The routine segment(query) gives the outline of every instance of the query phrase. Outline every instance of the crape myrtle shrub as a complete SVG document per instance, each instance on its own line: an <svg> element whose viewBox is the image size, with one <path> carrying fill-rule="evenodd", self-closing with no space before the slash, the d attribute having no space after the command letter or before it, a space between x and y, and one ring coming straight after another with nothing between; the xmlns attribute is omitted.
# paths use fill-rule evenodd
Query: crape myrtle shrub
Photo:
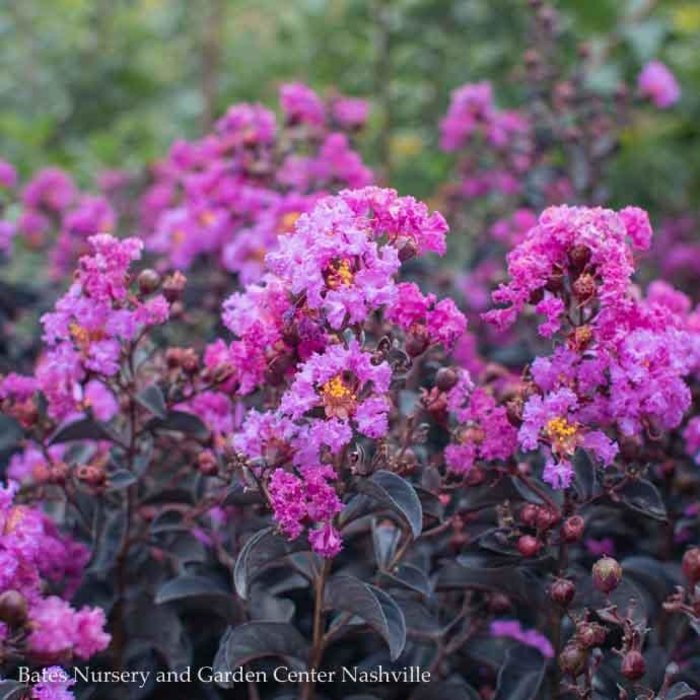
<svg viewBox="0 0 700 700"><path fill-rule="evenodd" d="M680 223L667 224L657 245L647 213L638 207L606 208L605 174L622 126L641 110L671 108L680 96L674 77L659 61L644 66L637 83L607 96L586 89L584 54L573 76L559 68L555 15L543 5L536 8L527 68L531 93L517 110L502 109L487 82L460 87L440 128L444 149L458 152L455 178L441 195L454 226L420 201L372 184L373 175L353 149L352 137L366 119L367 103L337 96L325 101L299 83L282 88L280 118L261 105L236 105L198 143L179 142L146 177L109 173L100 178L101 195L79 192L68 174L51 167L20 186L11 164L0 164L3 215L0 238L10 270L17 256L34 250L36 269L53 281L43 291L3 285L2 450L6 484L0 492L0 697L52 700L80 697L421 698L691 698L700 687L698 501L700 318L692 297L653 274L682 269L692 282L692 239ZM430 684L316 682L310 672L291 683L235 683L236 669L270 669L282 663L296 671L419 667L431 674ZM212 669L216 682L185 685L77 684L62 671L88 662L94 671ZM465 232L472 233L468 267L437 268L448 247L463 261ZM47 672L27 685L16 680L20 665Z"/></svg>

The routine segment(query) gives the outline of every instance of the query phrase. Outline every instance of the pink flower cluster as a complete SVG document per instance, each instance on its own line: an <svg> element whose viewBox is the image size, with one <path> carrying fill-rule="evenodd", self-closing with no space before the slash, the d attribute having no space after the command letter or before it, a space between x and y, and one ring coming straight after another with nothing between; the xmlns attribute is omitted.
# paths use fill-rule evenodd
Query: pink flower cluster
<svg viewBox="0 0 700 700"><path fill-rule="evenodd" d="M646 212L630 206L618 213L609 210L562 206L546 209L535 226L507 258L511 280L493 293L494 300L509 306L486 313L487 320L508 327L528 304L547 319L538 327L541 336L561 338L550 356L537 357L530 367L533 389L524 402L518 438L519 447L528 451L544 448L546 463L543 478L555 488L569 487L574 474L570 459L579 446L589 450L604 466L613 463L619 449L614 435L637 436L646 431L678 428L691 401L685 378L697 369L699 336L688 313L690 305L686 297L662 282L651 285L646 299L642 299L631 282L634 269L633 249L648 249L652 232Z"/></svg>
<svg viewBox="0 0 700 700"><path fill-rule="evenodd" d="M82 257L72 285L65 295L58 300L53 311L43 315L44 339L47 349L37 366L34 379L9 375L0 382L0 395L18 402L25 401L36 390L41 390L47 399L49 415L58 421L89 410L101 421L109 420L118 410L117 402L108 384L120 371L125 344L135 341L146 328L166 322L169 315L169 304L160 293L147 299L135 297L130 291L129 266L141 256L142 242L132 238L119 241L106 233L89 238L91 253Z"/></svg>
<svg viewBox="0 0 700 700"><path fill-rule="evenodd" d="M517 431L509 422L506 409L498 403L492 394L484 387L475 388L466 370L462 370L457 384L448 392L448 409L459 425L455 434L455 441L445 448L444 456L447 467L454 473L464 474L469 472L477 460L491 461L498 460L507 460L517 448Z"/></svg>
<svg viewBox="0 0 700 700"><path fill-rule="evenodd" d="M88 250L88 237L96 234L114 232L116 225L116 215L108 200L102 196L81 193L69 175L59 168L50 167L39 171L18 193L18 213L10 220L0 221L0 248L8 250L13 235L20 235L30 248L43 247L51 234L55 234L49 254L49 274L56 279L61 279L70 273L78 257ZM4 161L0 161L0 186L13 191L18 185L17 176L12 166Z"/></svg>
<svg viewBox="0 0 700 700"><path fill-rule="evenodd" d="M654 105L660 109L666 109L672 106L679 100L681 92L680 87L675 77L665 64L657 60L652 60L644 66L638 77L638 87L642 96L652 101Z"/></svg>
<svg viewBox="0 0 700 700"><path fill-rule="evenodd" d="M104 632L105 616L101 609L84 607L79 610L73 609L66 600L56 595L45 595L47 583L64 584L65 594L70 595L75 587L89 556L86 548L60 536L53 525L37 509L15 503L17 487L11 484L0 489L0 591L14 591L26 602L28 623L31 630L27 638L28 653L43 661L75 657L87 659L107 647L111 637Z"/></svg>
<svg viewBox="0 0 700 700"><path fill-rule="evenodd" d="M441 124L441 146L443 150L450 152L471 148L472 152L462 165L461 195L470 199L482 197L494 192L512 195L520 191L522 176L531 163L532 138L529 123L521 112L514 110L502 110L497 108L494 102L490 82L466 84L453 91L449 109Z"/></svg>
<svg viewBox="0 0 700 700"><path fill-rule="evenodd" d="M141 201L142 222L147 248L168 258L169 265L185 270L206 255L216 260L226 269L238 274L243 285L260 279L265 254L276 247L277 239L292 230L299 215L309 210L322 194L343 186L360 187L372 181L372 175L352 147L346 134L333 128L358 128L363 121L362 105L348 98L339 98L327 104L308 87L296 83L282 86L279 96L286 123L279 127L274 113L259 104L240 104L232 106L217 124L216 131L197 142L176 141L167 157L153 168L154 180Z"/></svg>
<svg viewBox="0 0 700 700"><path fill-rule="evenodd" d="M244 293L233 295L224 305L224 323L239 337L227 348L220 340L207 354L229 364L243 394L268 381L285 387L273 409L263 412L251 409L234 439L234 447L258 469L272 469L268 489L275 516L282 530L291 537L299 536L306 525L315 525L308 535L314 550L327 557L339 552L341 541L331 522L342 506L333 485L338 475L333 466L355 439L382 439L389 430L391 366L363 343L361 330L375 315L383 312L387 322L395 324L395 330L422 339L417 355L432 345L442 344L448 351L465 330L465 319L450 299L438 302L433 295L424 296L415 284L399 284L396 280L402 260L423 252L444 252L447 227L443 218L410 197L399 197L394 191L370 187L322 199L310 213L300 216L295 228L266 259L270 271L260 284L249 286ZM239 366L232 358L245 355L246 361Z"/></svg>

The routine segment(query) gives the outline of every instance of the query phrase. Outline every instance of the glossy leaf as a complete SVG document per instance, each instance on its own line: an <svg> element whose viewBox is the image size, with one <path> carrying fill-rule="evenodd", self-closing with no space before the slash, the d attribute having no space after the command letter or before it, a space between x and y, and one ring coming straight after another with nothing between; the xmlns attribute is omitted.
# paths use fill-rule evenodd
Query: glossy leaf
<svg viewBox="0 0 700 700"><path fill-rule="evenodd" d="M329 609L352 613L381 635L389 647L391 659L396 660L403 650L406 639L406 628L404 616L399 606L390 596L379 588L348 575L337 575L328 582L325 593L325 606Z"/></svg>
<svg viewBox="0 0 700 700"><path fill-rule="evenodd" d="M237 668L256 659L267 657L282 657L293 669L300 670L305 668L308 655L308 643L291 624L266 621L257 621L229 628L221 639L218 651L213 663L214 673L231 672ZM234 682L223 682L219 684L225 688L233 688Z"/></svg>
<svg viewBox="0 0 700 700"><path fill-rule="evenodd" d="M149 411L155 416L161 419L165 419L167 414L167 409L164 397L160 389L156 384L152 384L137 394L136 399L138 403Z"/></svg>
<svg viewBox="0 0 700 700"><path fill-rule="evenodd" d="M379 502L382 506L399 515L409 526L414 537L417 538L421 534L423 513L421 503L415 490L411 484L400 476L384 470L376 471L369 479L359 480L357 489L362 493Z"/></svg>
<svg viewBox="0 0 700 700"><path fill-rule="evenodd" d="M545 659L539 652L534 649L520 645L508 651L505 661L499 672L494 700L536 700L541 697L540 692L545 670Z"/></svg>

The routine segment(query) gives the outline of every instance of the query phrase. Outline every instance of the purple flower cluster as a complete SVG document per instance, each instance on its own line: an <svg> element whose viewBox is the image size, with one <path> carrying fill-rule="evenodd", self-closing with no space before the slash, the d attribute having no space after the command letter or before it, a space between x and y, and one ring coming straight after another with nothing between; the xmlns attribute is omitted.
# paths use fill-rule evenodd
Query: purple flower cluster
<svg viewBox="0 0 700 700"><path fill-rule="evenodd" d="M245 367L233 369L242 394L271 379L285 387L274 408L263 412L251 409L233 440L235 448L264 476L267 469L270 501L281 530L295 538L309 525L312 548L324 556L335 556L342 544L332 522L342 505L334 486L343 455L353 442L365 438L378 441L389 433L390 397L393 373L389 363L363 342L363 330L380 312L395 331L421 340L415 355L441 343L448 351L465 330L465 319L451 300L437 301L434 295L424 295L415 284L400 284L396 280L402 261L422 252L444 252L447 227L443 218L410 197L398 197L394 191L370 187L321 200L312 211L299 217L293 232L281 239L278 249L267 254L268 272L261 284L249 286L243 294L235 294L224 304L224 323L239 337L227 348L220 340L216 347L220 357L246 354Z"/></svg>
<svg viewBox="0 0 700 700"><path fill-rule="evenodd" d="M84 607L76 611L62 596L45 594L47 583L63 585L64 595L72 595L89 556L86 548L60 536L51 522L38 510L15 502L17 486L13 483L0 489L0 592L12 592L16 609L26 607L26 620L19 613L15 616L18 625L27 625L29 633L26 639L26 653L44 663L73 657L87 659L108 646L111 637L104 631L105 615L101 609ZM7 636L11 629L3 624L3 635Z"/></svg>
<svg viewBox="0 0 700 700"><path fill-rule="evenodd" d="M339 97L327 104L309 88L299 83L282 85L279 97L286 122L280 126L273 112L258 104L240 104L232 106L217 124L215 132L196 142L177 141L172 147L168 156L153 168L154 180L141 201L142 224L148 249L165 256L169 265L186 270L205 255L217 260L225 269L237 273L243 285L259 280L263 271L263 258L292 229L299 215L311 209L320 196L343 186L360 187L372 182L372 175L352 147L346 134L333 129L356 129L366 118L366 103Z"/></svg>
<svg viewBox="0 0 700 700"><path fill-rule="evenodd" d="M643 432L678 428L691 401L685 378L698 367L698 336L688 317L689 303L685 296L662 283L651 284L647 298L641 298L632 283L634 248L645 250L650 246L651 229L646 212L630 206L618 213L608 210L565 206L549 208L508 257L509 282L494 292L493 299L508 306L484 314L487 319L507 328L529 304L547 320L539 326L540 336L559 339L551 355L538 357L531 365L532 389L522 405L518 442L523 451L544 449L546 460L543 479L555 488L569 487L574 474L570 459L579 446L588 450L604 465L612 464L619 450L615 435L635 436Z"/></svg>
<svg viewBox="0 0 700 700"><path fill-rule="evenodd" d="M109 420L117 411L117 403L108 383L119 373L124 344L135 341L145 329L165 322L169 315L169 304L160 293L147 299L134 297L130 292L129 266L141 256L142 243L136 239L117 240L106 233L89 238L91 253L82 257L72 285L66 294L58 300L53 311L42 316L43 338L47 348L36 369L35 380L18 378L12 374L1 382L4 395L15 394L18 400L26 399L28 393L36 389L41 390L47 399L49 416L61 420L89 410L100 420Z"/></svg>

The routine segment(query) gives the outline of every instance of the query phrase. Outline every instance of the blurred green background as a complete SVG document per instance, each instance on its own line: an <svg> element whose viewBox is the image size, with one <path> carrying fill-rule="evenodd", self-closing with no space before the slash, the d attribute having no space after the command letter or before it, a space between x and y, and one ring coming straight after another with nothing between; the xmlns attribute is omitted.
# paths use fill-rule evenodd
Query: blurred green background
<svg viewBox="0 0 700 700"><path fill-rule="evenodd" d="M374 105L370 126L362 142L364 157L402 191L428 197L447 176L452 160L437 149L438 122L447 107L450 90L467 81L491 79L501 105L517 105L519 94L517 74L526 45L529 14L526 0L1 0L0 5L0 155L14 162L25 175L48 163L66 166L85 184L102 167L136 168L163 154L174 138L200 136L230 102L256 99L274 106L279 83L293 79L305 81L323 93L334 89L371 99ZM633 80L644 61L658 56L674 70L684 90L681 103L666 114L652 110L624 134L624 146L614 166L614 198L650 205L662 199L667 210L692 206L700 190L700 0L556 0L565 47L571 47L567 60L575 61L578 40L588 40L594 49L610 43L610 58L592 78L601 90L612 90L620 78Z"/></svg>

